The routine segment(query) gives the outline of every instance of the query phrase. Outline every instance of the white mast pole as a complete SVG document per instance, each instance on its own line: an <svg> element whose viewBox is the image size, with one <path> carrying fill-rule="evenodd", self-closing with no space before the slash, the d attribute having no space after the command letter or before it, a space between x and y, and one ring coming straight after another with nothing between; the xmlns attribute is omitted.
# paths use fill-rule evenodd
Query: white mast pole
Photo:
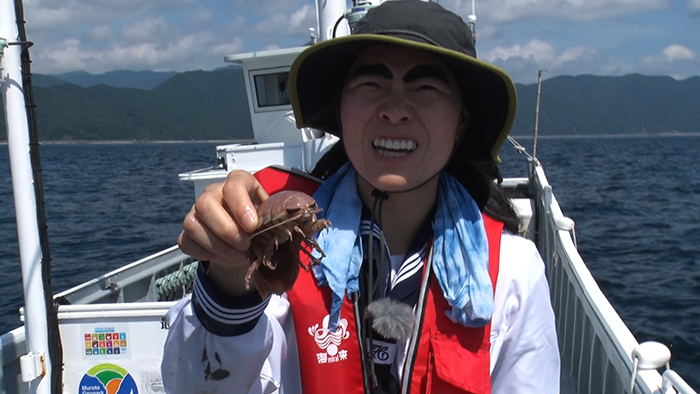
<svg viewBox="0 0 700 394"><path fill-rule="evenodd" d="M28 120L25 106L21 72L21 46L17 45L19 38L14 4L13 0L0 0L0 48L4 49L0 56L0 87L3 93L8 146L19 244L19 251L25 303L25 331L28 354L21 358L22 377L25 382L29 382L30 393L49 394L51 389L48 343L47 313L45 304L41 265L42 253L40 243L36 207L36 199L30 153Z"/></svg>
<svg viewBox="0 0 700 394"><path fill-rule="evenodd" d="M344 0L316 0L319 32L319 41L323 41L332 38L332 32L335 24L340 17L344 14L347 9L347 2ZM346 36L349 32L347 27L347 23L341 21L336 33L337 36Z"/></svg>

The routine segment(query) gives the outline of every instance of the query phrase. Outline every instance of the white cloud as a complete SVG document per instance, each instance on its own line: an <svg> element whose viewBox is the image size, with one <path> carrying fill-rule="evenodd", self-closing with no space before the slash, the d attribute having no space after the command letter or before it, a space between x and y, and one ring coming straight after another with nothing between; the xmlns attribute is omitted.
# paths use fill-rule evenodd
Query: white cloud
<svg viewBox="0 0 700 394"><path fill-rule="evenodd" d="M690 76L697 75L700 68L700 60L694 51L682 45L675 44L668 46L658 53L644 57L637 66L636 69L648 74L661 75L668 75L678 79L686 78Z"/></svg>
<svg viewBox="0 0 700 394"><path fill-rule="evenodd" d="M233 8L249 13L263 16L267 15L271 15L275 13L281 13L290 14L299 8L305 5L315 3L308 0L286 0L282 1L278 0L257 0L253 1L249 0L233 0ZM314 18L315 16L315 10L314 12Z"/></svg>
<svg viewBox="0 0 700 394"><path fill-rule="evenodd" d="M93 40L104 40L109 38L113 36L113 30L110 26L106 25L98 25L91 29L87 36L88 37Z"/></svg>
<svg viewBox="0 0 700 394"><path fill-rule="evenodd" d="M243 41L240 37L236 37L223 43L216 44L211 47L209 51L212 55L216 56L220 59L227 55L232 54L238 53L242 52L243 48Z"/></svg>
<svg viewBox="0 0 700 394"><path fill-rule="evenodd" d="M307 28L316 26L314 4L308 0L211 0L206 2L188 0L24 0L29 39L35 42L32 55L36 72L51 73L80 70L96 73L118 69L149 69L182 71L201 68L210 69L223 66L222 55L301 45L309 40ZM603 74L637 72L673 75L697 75L700 61L692 36L697 32L688 12L700 17L700 0L687 0L687 11L682 7L670 7L670 0L477 0L479 57L505 69L519 82L536 78L536 70L542 68L549 70L548 76L585 73ZM627 46L628 37L654 37L684 44L669 47L646 58L632 45ZM471 13L471 0L440 0L443 6L465 16ZM670 20L678 21L677 15L683 15L691 23L673 28L664 25ZM677 29L686 30L684 41L671 38ZM605 42L595 42L605 36Z"/></svg>
<svg viewBox="0 0 700 394"><path fill-rule="evenodd" d="M56 9L42 8L38 9L34 9L27 7L25 10L25 18L28 22L28 30L40 30L56 28L70 25L71 21L74 20L74 13L69 8Z"/></svg>
<svg viewBox="0 0 700 394"><path fill-rule="evenodd" d="M667 9L671 0L492 0L485 2L477 2L476 7L477 15L485 16L495 21L511 21L534 17L544 16L561 18L571 20L588 20L619 15L634 12ZM445 1L447 8L458 10L460 14L465 15L471 13L471 2L462 0ZM688 0L697 2L699 0Z"/></svg>
<svg viewBox="0 0 700 394"><path fill-rule="evenodd" d="M127 26L122 30L121 35L124 39L128 40L141 42L146 41L153 41L154 38L159 37L167 33L170 29L170 27L164 19L160 18L149 18L136 21Z"/></svg>
<svg viewBox="0 0 700 394"><path fill-rule="evenodd" d="M690 49L681 45L673 44L663 49L660 54L647 56L643 58L642 63L648 67L652 67L660 65L676 63L693 60L695 57L695 53Z"/></svg>
<svg viewBox="0 0 700 394"><path fill-rule="evenodd" d="M669 46L665 48L662 52L665 57L669 62L673 62L687 60L692 60L695 56L694 52L688 48L681 45L674 44Z"/></svg>
<svg viewBox="0 0 700 394"><path fill-rule="evenodd" d="M189 15L189 19L196 24L202 24L210 22L214 19L214 13L211 9L200 8L196 10L196 11Z"/></svg>
<svg viewBox="0 0 700 394"><path fill-rule="evenodd" d="M40 61L54 73L78 70L86 70L93 73L100 73L116 69L123 69L169 71L173 70L172 64L180 64L179 71L201 68L201 64L192 61L192 54L211 41L211 37L204 34L194 34L171 40L168 45L160 45L150 42L123 41L124 45L92 50L82 47L78 39L70 39L63 42L42 52ZM228 47L214 46L214 48L224 50L228 49L235 50L237 46L231 43ZM215 60L221 61L221 57Z"/></svg>
<svg viewBox="0 0 700 394"><path fill-rule="evenodd" d="M224 30L226 35L236 35L241 33L247 30L248 25L245 17L241 15L238 15L227 21L228 22Z"/></svg>
<svg viewBox="0 0 700 394"><path fill-rule="evenodd" d="M279 47L281 43L292 41L296 45L301 45L303 41L308 41L308 27L316 27L315 9L309 5L305 5L290 12L277 12L256 23L254 27L256 38L263 42L266 49L274 49Z"/></svg>
<svg viewBox="0 0 700 394"><path fill-rule="evenodd" d="M595 62L600 59L600 55L597 51L590 48L577 46L579 47L572 47L567 49L558 57L556 66L560 66L568 64L590 64Z"/></svg>
<svg viewBox="0 0 700 394"><path fill-rule="evenodd" d="M212 40L207 34L194 34L181 37L170 41L169 45L156 45L152 43L143 43L115 48L111 48L104 52L105 62L108 64L116 64L120 63L127 64L134 64L143 68L162 70L171 70L170 65L189 61L193 53L197 53L200 47L205 46ZM123 59L129 59L127 63Z"/></svg>
<svg viewBox="0 0 700 394"><path fill-rule="evenodd" d="M67 71L84 70L86 69L81 67L87 60L87 56L86 52L80 50L79 40L75 39L67 39L58 46L54 46L44 51L39 53L39 59L34 60L34 64L51 64L52 73L58 73Z"/></svg>
<svg viewBox="0 0 700 394"><path fill-rule="evenodd" d="M515 59L519 59L531 61L541 64L545 64L552 61L556 56L554 49L550 43L535 39L524 46L518 45L514 45L508 48L500 47L495 48L480 56L483 59L492 63L504 63Z"/></svg>
<svg viewBox="0 0 700 394"><path fill-rule="evenodd" d="M290 29L296 29L304 22L308 21L310 16L316 16L312 14L316 11L309 5L305 5L291 15L289 25Z"/></svg>
<svg viewBox="0 0 700 394"><path fill-rule="evenodd" d="M266 37L270 37L274 36L281 29L288 30L284 27L286 27L288 23L288 15L281 13L276 13L267 19L257 23L254 27L256 34L262 35Z"/></svg>
<svg viewBox="0 0 700 394"><path fill-rule="evenodd" d="M689 12L693 15L700 15L700 0L688 0L688 8Z"/></svg>
<svg viewBox="0 0 700 394"><path fill-rule="evenodd" d="M594 70L599 70L602 59L601 54L590 48L579 46L571 47L558 52L551 43L535 39L524 45L515 45L508 47L498 47L484 53L479 57L506 70L518 82L532 82L536 77L536 70L541 69L547 69L550 75L576 75L582 73L590 73Z"/></svg>
<svg viewBox="0 0 700 394"><path fill-rule="evenodd" d="M310 6L306 5L291 13L283 13L279 12L271 15L266 19L256 24L255 29L256 33L268 36L276 36L280 34L293 33L305 33L307 27L316 26L314 9Z"/></svg>

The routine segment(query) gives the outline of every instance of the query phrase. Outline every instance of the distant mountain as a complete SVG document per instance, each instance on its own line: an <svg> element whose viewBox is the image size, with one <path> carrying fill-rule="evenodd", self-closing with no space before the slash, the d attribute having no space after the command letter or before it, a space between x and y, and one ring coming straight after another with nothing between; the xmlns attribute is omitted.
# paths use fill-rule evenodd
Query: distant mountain
<svg viewBox="0 0 700 394"><path fill-rule="evenodd" d="M86 88L52 76L34 75L35 90L40 138L44 140L174 140L251 139L252 131L242 71L240 65L211 71L195 71L176 74L151 89L108 86L104 83ZM614 77L583 75L574 77L555 77L544 81L542 87L539 133L543 136L552 135L651 134L670 132L700 132L700 112L696 109L700 100L700 76L679 81L668 77L633 75ZM518 86L519 106L512 133L519 136L532 136L534 128L536 84ZM4 113L0 111L0 140L6 140L4 125Z"/></svg>
<svg viewBox="0 0 700 394"><path fill-rule="evenodd" d="M34 87L47 87L67 84L68 82L64 80L54 76L38 74L32 74L32 80Z"/></svg>
<svg viewBox="0 0 700 394"><path fill-rule="evenodd" d="M541 93L539 135L639 134L648 133L653 134L678 131L685 132L700 132L700 112L697 107L700 102L700 77L678 80L665 76L646 76L634 74L617 77L587 75L556 77L543 81ZM519 98L519 107L512 134L519 135L533 135L534 130L537 84L516 86Z"/></svg>
<svg viewBox="0 0 700 394"><path fill-rule="evenodd" d="M177 74L176 72L133 71L125 70L119 70L96 75L81 71L74 72L55 75L50 76L85 88L101 85L105 85L120 88L128 88L150 90L158 86ZM36 86L48 87L37 82L35 82Z"/></svg>
<svg viewBox="0 0 700 394"><path fill-rule="evenodd" d="M177 74L152 90L110 87L103 84L86 88L71 83L53 84L45 87L35 86L35 90L40 140L74 141L79 140L95 141L100 140L195 140L222 139L252 139L252 127L250 121L242 71L239 66L212 71L194 71ZM4 125L4 116L0 115L2 119L1 140L6 140ZM56 81L36 76L32 80Z"/></svg>

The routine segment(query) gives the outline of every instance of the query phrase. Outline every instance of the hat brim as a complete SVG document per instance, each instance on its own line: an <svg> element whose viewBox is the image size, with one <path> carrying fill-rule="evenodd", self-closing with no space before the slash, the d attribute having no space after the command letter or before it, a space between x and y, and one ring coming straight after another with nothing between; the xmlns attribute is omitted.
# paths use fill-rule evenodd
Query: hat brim
<svg viewBox="0 0 700 394"><path fill-rule="evenodd" d="M374 34L357 34L337 38L312 45L301 53L295 60L290 71L290 98L295 115L297 127L311 127L339 136L341 128L338 113L339 93L350 66L360 51L377 44L394 44L424 50L437 56L451 70L460 86L463 102L470 114L470 121L452 159L499 163L498 152L505 141L514 121L517 105L517 94L511 78L500 68L465 54L408 38Z"/></svg>

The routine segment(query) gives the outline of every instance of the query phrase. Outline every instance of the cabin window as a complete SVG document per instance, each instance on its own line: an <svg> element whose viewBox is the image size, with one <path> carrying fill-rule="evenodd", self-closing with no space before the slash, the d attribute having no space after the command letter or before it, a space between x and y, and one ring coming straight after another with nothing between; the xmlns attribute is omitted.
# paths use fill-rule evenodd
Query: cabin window
<svg viewBox="0 0 700 394"><path fill-rule="evenodd" d="M279 72L254 75L254 82L257 99L257 107L261 108L284 105L290 105L289 92L289 85L288 81L289 71Z"/></svg>

